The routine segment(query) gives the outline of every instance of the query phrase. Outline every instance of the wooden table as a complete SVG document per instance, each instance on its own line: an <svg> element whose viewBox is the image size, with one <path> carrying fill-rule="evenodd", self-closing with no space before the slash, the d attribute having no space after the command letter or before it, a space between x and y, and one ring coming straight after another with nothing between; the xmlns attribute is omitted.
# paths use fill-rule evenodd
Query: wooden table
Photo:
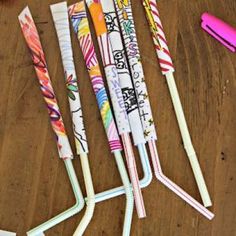
<svg viewBox="0 0 236 236"><path fill-rule="evenodd" d="M176 69L176 81L192 138L213 202L212 211L217 215L212 222L208 221L155 179L143 192L148 218L139 221L135 211L132 227L132 235L139 236L223 236L236 236L236 156L236 124L235 120L236 114L236 56L206 34L200 29L200 16L204 11L208 11L235 26L236 0L231 0L166 0L159 3L160 13ZM38 28L48 64L54 88L56 92L73 148L74 144L71 126L71 120L65 88L63 70L58 43L49 8L49 4L57 2L52 0L43 1L35 0L1 0L0 5L0 85L1 89L0 98L0 228L24 235L29 230L73 205L74 198L66 173L63 162L59 160L54 137L29 54L19 26L17 17L21 10L28 4ZM189 162L184 150L166 82L160 72L141 1L133 0L133 7L140 49L156 125L159 137L158 148L164 173L200 201L200 197ZM82 98L82 102L90 150L90 161L95 190L99 192L121 184L114 160L109 151L101 120L76 37L72 34L74 53ZM85 234L94 236L121 235L124 215L125 198L122 196L96 205L94 217ZM84 211L46 232L50 236L71 236L83 214ZM74 163L84 193L84 185L79 158L75 157ZM139 166L140 178L142 173Z"/></svg>

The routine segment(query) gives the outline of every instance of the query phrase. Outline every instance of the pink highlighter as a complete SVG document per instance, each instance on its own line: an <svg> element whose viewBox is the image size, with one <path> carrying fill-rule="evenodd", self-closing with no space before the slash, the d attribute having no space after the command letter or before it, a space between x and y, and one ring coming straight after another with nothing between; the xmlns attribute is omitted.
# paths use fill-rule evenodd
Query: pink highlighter
<svg viewBox="0 0 236 236"><path fill-rule="evenodd" d="M236 52L236 29L224 22L218 18L208 13L203 13L201 17L202 23L201 22L201 27L212 36L222 43L223 45L233 52Z"/></svg>

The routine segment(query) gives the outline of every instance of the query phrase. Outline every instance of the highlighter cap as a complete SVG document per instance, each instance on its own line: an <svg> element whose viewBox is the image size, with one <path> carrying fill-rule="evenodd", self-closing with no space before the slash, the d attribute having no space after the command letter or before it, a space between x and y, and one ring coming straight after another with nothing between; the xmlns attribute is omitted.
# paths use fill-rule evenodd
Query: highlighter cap
<svg viewBox="0 0 236 236"><path fill-rule="evenodd" d="M220 19L208 13L203 13L201 17L202 22L201 23L201 27L213 37L223 44L226 47L233 52L236 52L236 29L231 26Z"/></svg>

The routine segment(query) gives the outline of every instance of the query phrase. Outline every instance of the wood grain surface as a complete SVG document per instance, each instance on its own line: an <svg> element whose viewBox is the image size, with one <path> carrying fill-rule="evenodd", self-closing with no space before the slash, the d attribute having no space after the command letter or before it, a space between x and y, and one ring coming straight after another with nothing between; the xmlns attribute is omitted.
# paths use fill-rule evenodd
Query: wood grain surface
<svg viewBox="0 0 236 236"><path fill-rule="evenodd" d="M143 194L148 218L139 220L135 211L132 226L132 236L236 236L236 146L235 142L236 132L236 56L200 29L200 16L206 10L236 26L236 0L166 0L159 3L160 13L176 69L175 77L193 142L213 201L212 211L217 215L212 221L208 221L154 178L149 187L143 190ZM73 149L74 145L69 108L64 82L63 70L57 38L48 4L59 2L51 0L6 0L0 2L0 161L0 229L17 232L19 236L25 235L27 231L68 208L74 204L74 198L63 163L58 157L57 149L45 106L29 53L19 25L17 16L25 6L29 5L41 37L50 73ZM179 130L165 79L160 72L144 12L140 1L132 0L139 43L151 102L158 134L158 148L164 173L198 200L201 201L189 162L183 147ZM95 191L99 192L122 184L115 163L109 150L99 113L76 37L72 34L73 46L82 99L82 103L90 151L89 155ZM124 215L125 196L120 197L97 204L92 222L87 229L85 235L98 236L112 236L121 235ZM84 209L81 213L65 221L45 233L50 236L71 236L83 215ZM79 158L75 158L74 163L84 194L84 183ZM140 179L142 174L139 163ZM69 4L76 2L71 0Z"/></svg>

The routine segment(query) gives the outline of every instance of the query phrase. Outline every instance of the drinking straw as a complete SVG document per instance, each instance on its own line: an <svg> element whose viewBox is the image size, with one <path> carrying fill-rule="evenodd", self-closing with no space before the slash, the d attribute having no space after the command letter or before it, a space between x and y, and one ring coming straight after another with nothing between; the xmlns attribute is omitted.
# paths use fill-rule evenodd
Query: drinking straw
<svg viewBox="0 0 236 236"><path fill-rule="evenodd" d="M140 155L142 167L144 175L143 177L139 182L140 187L143 188L147 187L151 182L152 180L152 173L148 157L146 149L147 148L143 148L143 146L138 146L139 152L140 153L142 153L142 155ZM98 202L105 201L105 200L119 196L125 193L124 191L124 187L122 186L121 186L96 194L95 196L95 200L96 204Z"/></svg>
<svg viewBox="0 0 236 236"><path fill-rule="evenodd" d="M85 8L84 2L83 1L70 6L68 9L72 24L75 32L79 41L85 61L88 72L90 76L93 89L96 96L102 119L103 123L105 129L111 152L114 153L116 161L121 177L123 183L125 188L126 196L126 205L125 218L123 228L123 235L130 235L131 226L134 201L133 195L128 176L125 167L121 153L122 148L117 129L116 128L115 123L108 98L99 66L93 43L86 13Z"/></svg>
<svg viewBox="0 0 236 236"><path fill-rule="evenodd" d="M81 105L78 85L76 75L74 62L72 48L69 25L69 20L66 2L61 2L50 6L52 15L54 22L59 42L60 49L65 73L65 80L67 88L70 108L71 113L73 122L73 128L76 146L76 150L78 155L80 155L81 162L87 195L87 205L85 213L81 221L74 234L75 236L83 234L85 230L92 218L94 212L95 204L95 197L92 179L89 165L88 156L88 147L86 139L84 124Z"/></svg>
<svg viewBox="0 0 236 236"><path fill-rule="evenodd" d="M167 187L174 192L185 201L202 214L209 219L212 219L215 215L199 203L182 189L174 183L162 173L159 157L157 151L156 145L155 128L148 129L147 123L145 126L145 117L149 117L150 121L150 124L154 123L153 120L150 103L148 99L148 95L146 86L144 76L136 35L130 1L122 2L116 0L115 3L121 28L127 54L132 74L132 78L134 83L137 96L139 102L140 114L143 124L144 131L145 137L148 142L149 147L152 160L156 177L160 181ZM146 107L146 111L142 108L145 101ZM145 94L145 96L138 96L139 94ZM142 114L147 114L143 117ZM144 97L147 99L142 99Z"/></svg>
<svg viewBox="0 0 236 236"><path fill-rule="evenodd" d="M98 41L100 51L105 72L113 106L117 125L119 133L121 137L124 148L127 163L131 181L133 188L134 198L138 216L140 218L146 217L146 214L142 195L139 183L135 160L130 138L129 134L130 132L130 128L121 89L120 83L111 48L111 44L109 39L100 1L87 0L86 2L88 6L92 19L95 29Z"/></svg>
<svg viewBox="0 0 236 236"><path fill-rule="evenodd" d="M185 149L191 165L200 193L204 206L208 207L212 205L212 204L207 188L201 169L199 164L198 159L193 146L189 132L185 118L183 110L173 74L174 68L170 54L165 36L157 7L156 0L142 0L145 10L147 19L149 23L151 32L157 55L161 68L162 74L166 76L167 82L170 92L176 115L179 126Z"/></svg>
<svg viewBox="0 0 236 236"><path fill-rule="evenodd" d="M23 34L30 50L31 55L36 73L39 80L41 90L47 106L51 124L56 136L58 150L60 158L64 161L66 168L73 190L76 200L76 204L69 209L41 225L26 233L28 235L32 236L37 235L68 218L79 212L84 206L84 201L80 187L73 166L71 159L73 159L73 155L66 132L55 94L53 90L47 67L47 66L44 54L37 30L33 20L32 16L28 7L27 7L19 14L19 19Z"/></svg>

